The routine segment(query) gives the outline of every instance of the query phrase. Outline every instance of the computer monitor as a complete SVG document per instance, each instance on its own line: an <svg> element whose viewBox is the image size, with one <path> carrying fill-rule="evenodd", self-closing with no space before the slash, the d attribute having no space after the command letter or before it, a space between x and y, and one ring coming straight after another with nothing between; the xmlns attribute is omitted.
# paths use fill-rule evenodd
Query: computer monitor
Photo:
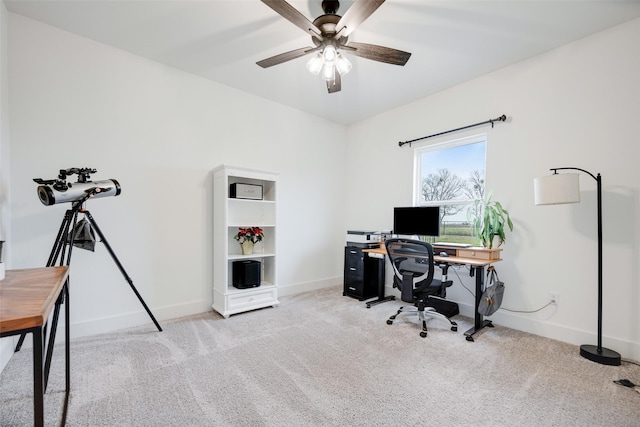
<svg viewBox="0 0 640 427"><path fill-rule="evenodd" d="M394 207L394 220L393 233L399 235L437 236L439 236L440 222L440 208L437 206L431 206L427 207Z"/></svg>

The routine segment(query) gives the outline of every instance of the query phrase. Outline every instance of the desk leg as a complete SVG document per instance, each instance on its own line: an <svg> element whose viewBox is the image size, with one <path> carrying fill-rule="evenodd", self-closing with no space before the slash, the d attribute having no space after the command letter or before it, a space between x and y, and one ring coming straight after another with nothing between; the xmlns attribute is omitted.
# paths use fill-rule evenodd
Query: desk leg
<svg viewBox="0 0 640 427"><path fill-rule="evenodd" d="M70 314L69 293L69 281L68 278L63 291L65 295L65 375L65 388L68 400L68 396L70 389L70 319L69 312Z"/></svg>
<svg viewBox="0 0 640 427"><path fill-rule="evenodd" d="M474 326L464 333L467 341L474 341L473 335L485 327L493 327L491 320L484 320L482 315L478 313L478 309L484 289L484 266L476 266L478 267L473 267L475 276L475 303Z"/></svg>
<svg viewBox="0 0 640 427"><path fill-rule="evenodd" d="M70 319L69 312L70 314L69 293L69 279L67 279L63 291L65 298L64 305L65 303L65 398L63 406L62 423L61 425L65 426L67 416L71 381L70 378Z"/></svg>
<svg viewBox="0 0 640 427"><path fill-rule="evenodd" d="M44 426L44 376L43 363L44 355L43 328L39 327L33 329L32 333L33 337L33 364L34 386L34 426Z"/></svg>

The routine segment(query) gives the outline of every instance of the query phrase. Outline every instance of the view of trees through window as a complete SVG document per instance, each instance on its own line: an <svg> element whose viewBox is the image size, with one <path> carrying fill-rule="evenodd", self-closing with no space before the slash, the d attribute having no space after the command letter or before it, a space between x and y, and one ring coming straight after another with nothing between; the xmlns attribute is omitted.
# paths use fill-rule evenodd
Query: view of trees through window
<svg viewBox="0 0 640 427"><path fill-rule="evenodd" d="M467 212L474 209L474 200L484 198L485 190L485 163L486 143L485 134L477 136L416 149L415 155L416 177L414 188L414 205L419 206L440 206L441 223L440 228L440 236L433 240L442 242L466 243L477 244L476 240L472 234Z"/></svg>

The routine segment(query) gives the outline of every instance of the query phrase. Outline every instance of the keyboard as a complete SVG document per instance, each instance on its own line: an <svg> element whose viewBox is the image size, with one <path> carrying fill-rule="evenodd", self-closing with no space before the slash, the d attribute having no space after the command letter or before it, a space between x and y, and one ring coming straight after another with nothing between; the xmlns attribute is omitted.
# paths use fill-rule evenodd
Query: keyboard
<svg viewBox="0 0 640 427"><path fill-rule="evenodd" d="M452 247L455 248L468 248L473 246L471 244L459 243L441 242L437 242L432 244L432 246Z"/></svg>

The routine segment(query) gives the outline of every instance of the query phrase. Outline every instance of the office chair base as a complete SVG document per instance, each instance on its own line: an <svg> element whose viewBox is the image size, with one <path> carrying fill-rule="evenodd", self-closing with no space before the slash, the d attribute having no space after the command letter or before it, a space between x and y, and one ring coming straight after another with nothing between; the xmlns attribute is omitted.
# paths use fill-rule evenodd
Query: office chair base
<svg viewBox="0 0 640 427"><path fill-rule="evenodd" d="M416 306L404 307L404 306L399 309L395 315L390 316L386 323L389 325L392 325L397 316L404 313L418 313L419 316L422 323L422 330L419 335L423 338L426 338L428 330L426 324L426 320L425 316L429 316L431 313L431 318L444 320L448 321L451 327L451 331L457 331L457 323L449 319L445 316L441 314L434 310L419 310Z"/></svg>

